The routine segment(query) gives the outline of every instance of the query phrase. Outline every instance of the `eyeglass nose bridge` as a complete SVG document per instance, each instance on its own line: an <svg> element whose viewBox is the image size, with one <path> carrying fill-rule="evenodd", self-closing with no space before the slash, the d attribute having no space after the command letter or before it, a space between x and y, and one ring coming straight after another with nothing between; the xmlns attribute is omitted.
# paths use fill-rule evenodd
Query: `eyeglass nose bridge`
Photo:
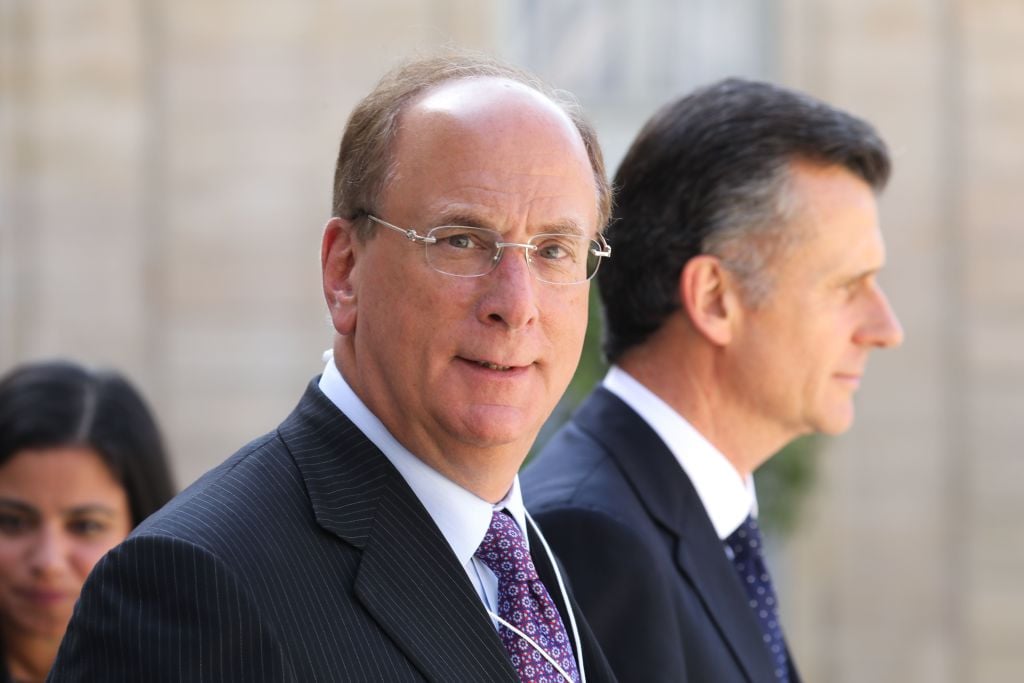
<svg viewBox="0 0 1024 683"><path fill-rule="evenodd" d="M492 261L491 269L493 270L501 260L505 248L510 247L520 247L524 249L524 254L526 261L532 272L532 267L533 263L529 253L536 251L538 247L534 244L528 243L504 242L497 241L494 243L495 251Z"/></svg>

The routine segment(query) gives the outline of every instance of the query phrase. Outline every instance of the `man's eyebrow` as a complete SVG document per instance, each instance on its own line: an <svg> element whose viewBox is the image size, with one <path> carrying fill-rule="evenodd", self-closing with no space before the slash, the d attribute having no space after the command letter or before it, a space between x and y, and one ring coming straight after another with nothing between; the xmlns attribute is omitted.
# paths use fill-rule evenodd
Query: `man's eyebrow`
<svg viewBox="0 0 1024 683"><path fill-rule="evenodd" d="M567 219L550 224L539 230L537 234L565 234L581 236L587 234L575 220Z"/></svg>
<svg viewBox="0 0 1024 683"><path fill-rule="evenodd" d="M463 212L445 213L436 221L436 225L429 227L448 226L459 226L485 228L501 232L495 228L491 222L477 214L472 214ZM545 224L530 233L533 234L550 234L585 235L586 231L573 219L563 219L549 224Z"/></svg>
<svg viewBox="0 0 1024 683"><path fill-rule="evenodd" d="M854 284L870 278L877 275L883 267L881 266L877 266L875 267L867 268L846 276L841 279L840 284L842 286L846 286Z"/></svg>
<svg viewBox="0 0 1024 683"><path fill-rule="evenodd" d="M488 228L488 222L479 215L465 212L460 210L449 213L442 213L439 219L435 220L435 225L428 227L447 226L458 226Z"/></svg>

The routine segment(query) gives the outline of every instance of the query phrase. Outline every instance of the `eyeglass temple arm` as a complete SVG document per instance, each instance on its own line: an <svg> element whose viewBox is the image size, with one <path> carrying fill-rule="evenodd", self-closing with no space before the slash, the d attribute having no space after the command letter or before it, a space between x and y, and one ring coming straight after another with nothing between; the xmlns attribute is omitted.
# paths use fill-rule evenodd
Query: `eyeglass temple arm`
<svg viewBox="0 0 1024 683"><path fill-rule="evenodd" d="M366 217L373 222L401 233L410 241L422 244L433 244L437 242L436 238L419 234L413 229L404 229L382 220L370 214L366 214Z"/></svg>
<svg viewBox="0 0 1024 683"><path fill-rule="evenodd" d="M601 249L591 249L591 253L596 256L599 257L607 258L611 257L612 251L611 245L605 242L602 237L601 243L604 247Z"/></svg>

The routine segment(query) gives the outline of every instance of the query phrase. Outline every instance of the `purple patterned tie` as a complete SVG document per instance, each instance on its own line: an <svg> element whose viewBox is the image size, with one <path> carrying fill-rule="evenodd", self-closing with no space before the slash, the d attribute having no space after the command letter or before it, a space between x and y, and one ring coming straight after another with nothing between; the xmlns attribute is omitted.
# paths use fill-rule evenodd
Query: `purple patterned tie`
<svg viewBox="0 0 1024 683"><path fill-rule="evenodd" d="M498 615L526 634L550 655L574 681L580 681L571 645L560 616L549 594L540 580L518 525L509 515L495 511L489 528L475 555L494 572L498 579ZM523 683L566 683L564 679L550 662L528 642L503 624L499 630L502 641Z"/></svg>

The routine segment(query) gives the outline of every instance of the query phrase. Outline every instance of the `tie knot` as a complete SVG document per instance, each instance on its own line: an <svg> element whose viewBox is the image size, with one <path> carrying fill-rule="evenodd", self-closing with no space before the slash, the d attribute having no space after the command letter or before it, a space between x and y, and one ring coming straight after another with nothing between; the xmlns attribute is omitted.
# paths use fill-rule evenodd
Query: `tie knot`
<svg viewBox="0 0 1024 683"><path fill-rule="evenodd" d="M748 515L741 525L725 540L736 558L762 556L762 538L757 522L753 517Z"/></svg>
<svg viewBox="0 0 1024 683"><path fill-rule="evenodd" d="M496 510L492 515L491 523L485 536L475 554L480 560L494 572L500 583L511 581L520 583L537 580L538 576L523 536L518 525L509 515Z"/></svg>

